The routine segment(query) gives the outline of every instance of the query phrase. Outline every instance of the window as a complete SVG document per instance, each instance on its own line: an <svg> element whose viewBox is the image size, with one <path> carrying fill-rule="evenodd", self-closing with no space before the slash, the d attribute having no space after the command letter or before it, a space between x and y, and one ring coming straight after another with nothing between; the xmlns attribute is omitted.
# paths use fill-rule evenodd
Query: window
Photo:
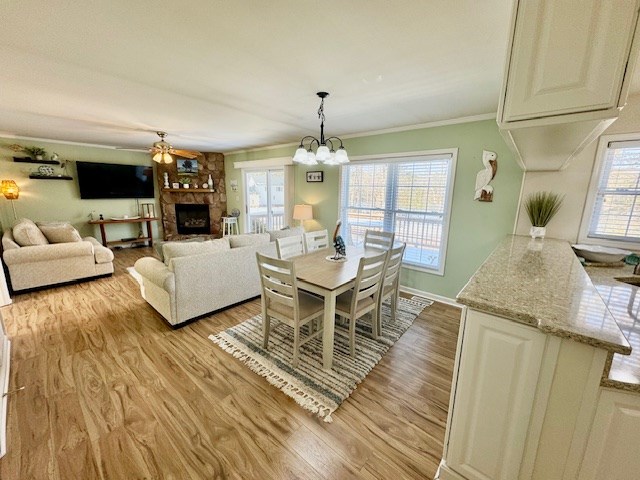
<svg viewBox="0 0 640 480"><path fill-rule="evenodd" d="M245 232L258 232L279 229L287 224L285 217L285 200L284 187L285 179L284 168L272 168L268 169L250 170L245 171L246 212L247 210Z"/></svg>
<svg viewBox="0 0 640 480"><path fill-rule="evenodd" d="M397 241L406 242L407 246L402 264L428 270L438 274L443 274L449 221L456 151L448 151L444 153L433 153L398 155L381 158L354 161L341 167L341 206L342 234L348 244L361 245L367 229L395 231Z"/></svg>
<svg viewBox="0 0 640 480"><path fill-rule="evenodd" d="M627 242L640 242L640 140L630 140L628 141L607 141L599 147L600 166L596 184L592 193L592 206L587 237Z"/></svg>

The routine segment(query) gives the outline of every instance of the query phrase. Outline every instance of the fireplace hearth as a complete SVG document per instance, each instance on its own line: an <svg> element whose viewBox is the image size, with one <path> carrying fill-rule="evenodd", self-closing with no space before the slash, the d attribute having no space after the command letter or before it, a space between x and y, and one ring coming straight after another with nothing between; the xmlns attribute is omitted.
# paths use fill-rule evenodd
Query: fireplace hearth
<svg viewBox="0 0 640 480"><path fill-rule="evenodd" d="M210 234L210 222L209 205L194 204L175 204L176 220L176 225L178 234L188 235L197 234Z"/></svg>

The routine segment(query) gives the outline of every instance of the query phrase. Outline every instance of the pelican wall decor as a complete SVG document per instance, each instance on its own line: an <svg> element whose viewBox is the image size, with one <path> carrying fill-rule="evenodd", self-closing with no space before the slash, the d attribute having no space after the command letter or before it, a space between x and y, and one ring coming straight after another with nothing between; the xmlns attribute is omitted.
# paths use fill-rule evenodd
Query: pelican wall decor
<svg viewBox="0 0 640 480"><path fill-rule="evenodd" d="M475 200L486 202L492 202L493 198L493 187L489 184L495 176L497 171L497 154L491 151L483 150L482 157L482 161L485 167L485 168L478 173L476 177L474 201Z"/></svg>

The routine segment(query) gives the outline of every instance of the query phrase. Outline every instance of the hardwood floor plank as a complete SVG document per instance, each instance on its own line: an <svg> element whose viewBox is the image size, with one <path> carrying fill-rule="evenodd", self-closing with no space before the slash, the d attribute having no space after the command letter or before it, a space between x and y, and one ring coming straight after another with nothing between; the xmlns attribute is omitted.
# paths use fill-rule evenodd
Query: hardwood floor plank
<svg viewBox="0 0 640 480"><path fill-rule="evenodd" d="M211 479L297 479L352 478L377 479L432 478L441 455L460 315L460 309L437 303L427 308L333 416L334 423L323 422L210 341L207 337L260 313L259 298L215 313L175 331L141 298L138 284L125 270L141 256L153 253L149 248L117 250L113 277L17 295L12 305L0 309L12 344L11 389L25 384L27 388L9 398L8 454L0 460L1 480L36 478L57 480L142 478Z"/></svg>

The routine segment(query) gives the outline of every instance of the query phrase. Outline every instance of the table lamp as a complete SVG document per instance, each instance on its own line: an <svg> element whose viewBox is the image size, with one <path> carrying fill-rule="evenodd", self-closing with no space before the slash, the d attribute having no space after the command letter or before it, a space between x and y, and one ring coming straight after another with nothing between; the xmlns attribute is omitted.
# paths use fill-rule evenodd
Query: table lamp
<svg viewBox="0 0 640 480"><path fill-rule="evenodd" d="M304 204L294 205L293 218L295 220L300 220L300 226L303 227L304 221L313 219L312 206Z"/></svg>
<svg viewBox="0 0 640 480"><path fill-rule="evenodd" d="M17 219L16 211L15 209L14 200L19 198L19 188L14 180L2 180L0 184L0 190L6 199L11 200L14 215L14 219Z"/></svg>

